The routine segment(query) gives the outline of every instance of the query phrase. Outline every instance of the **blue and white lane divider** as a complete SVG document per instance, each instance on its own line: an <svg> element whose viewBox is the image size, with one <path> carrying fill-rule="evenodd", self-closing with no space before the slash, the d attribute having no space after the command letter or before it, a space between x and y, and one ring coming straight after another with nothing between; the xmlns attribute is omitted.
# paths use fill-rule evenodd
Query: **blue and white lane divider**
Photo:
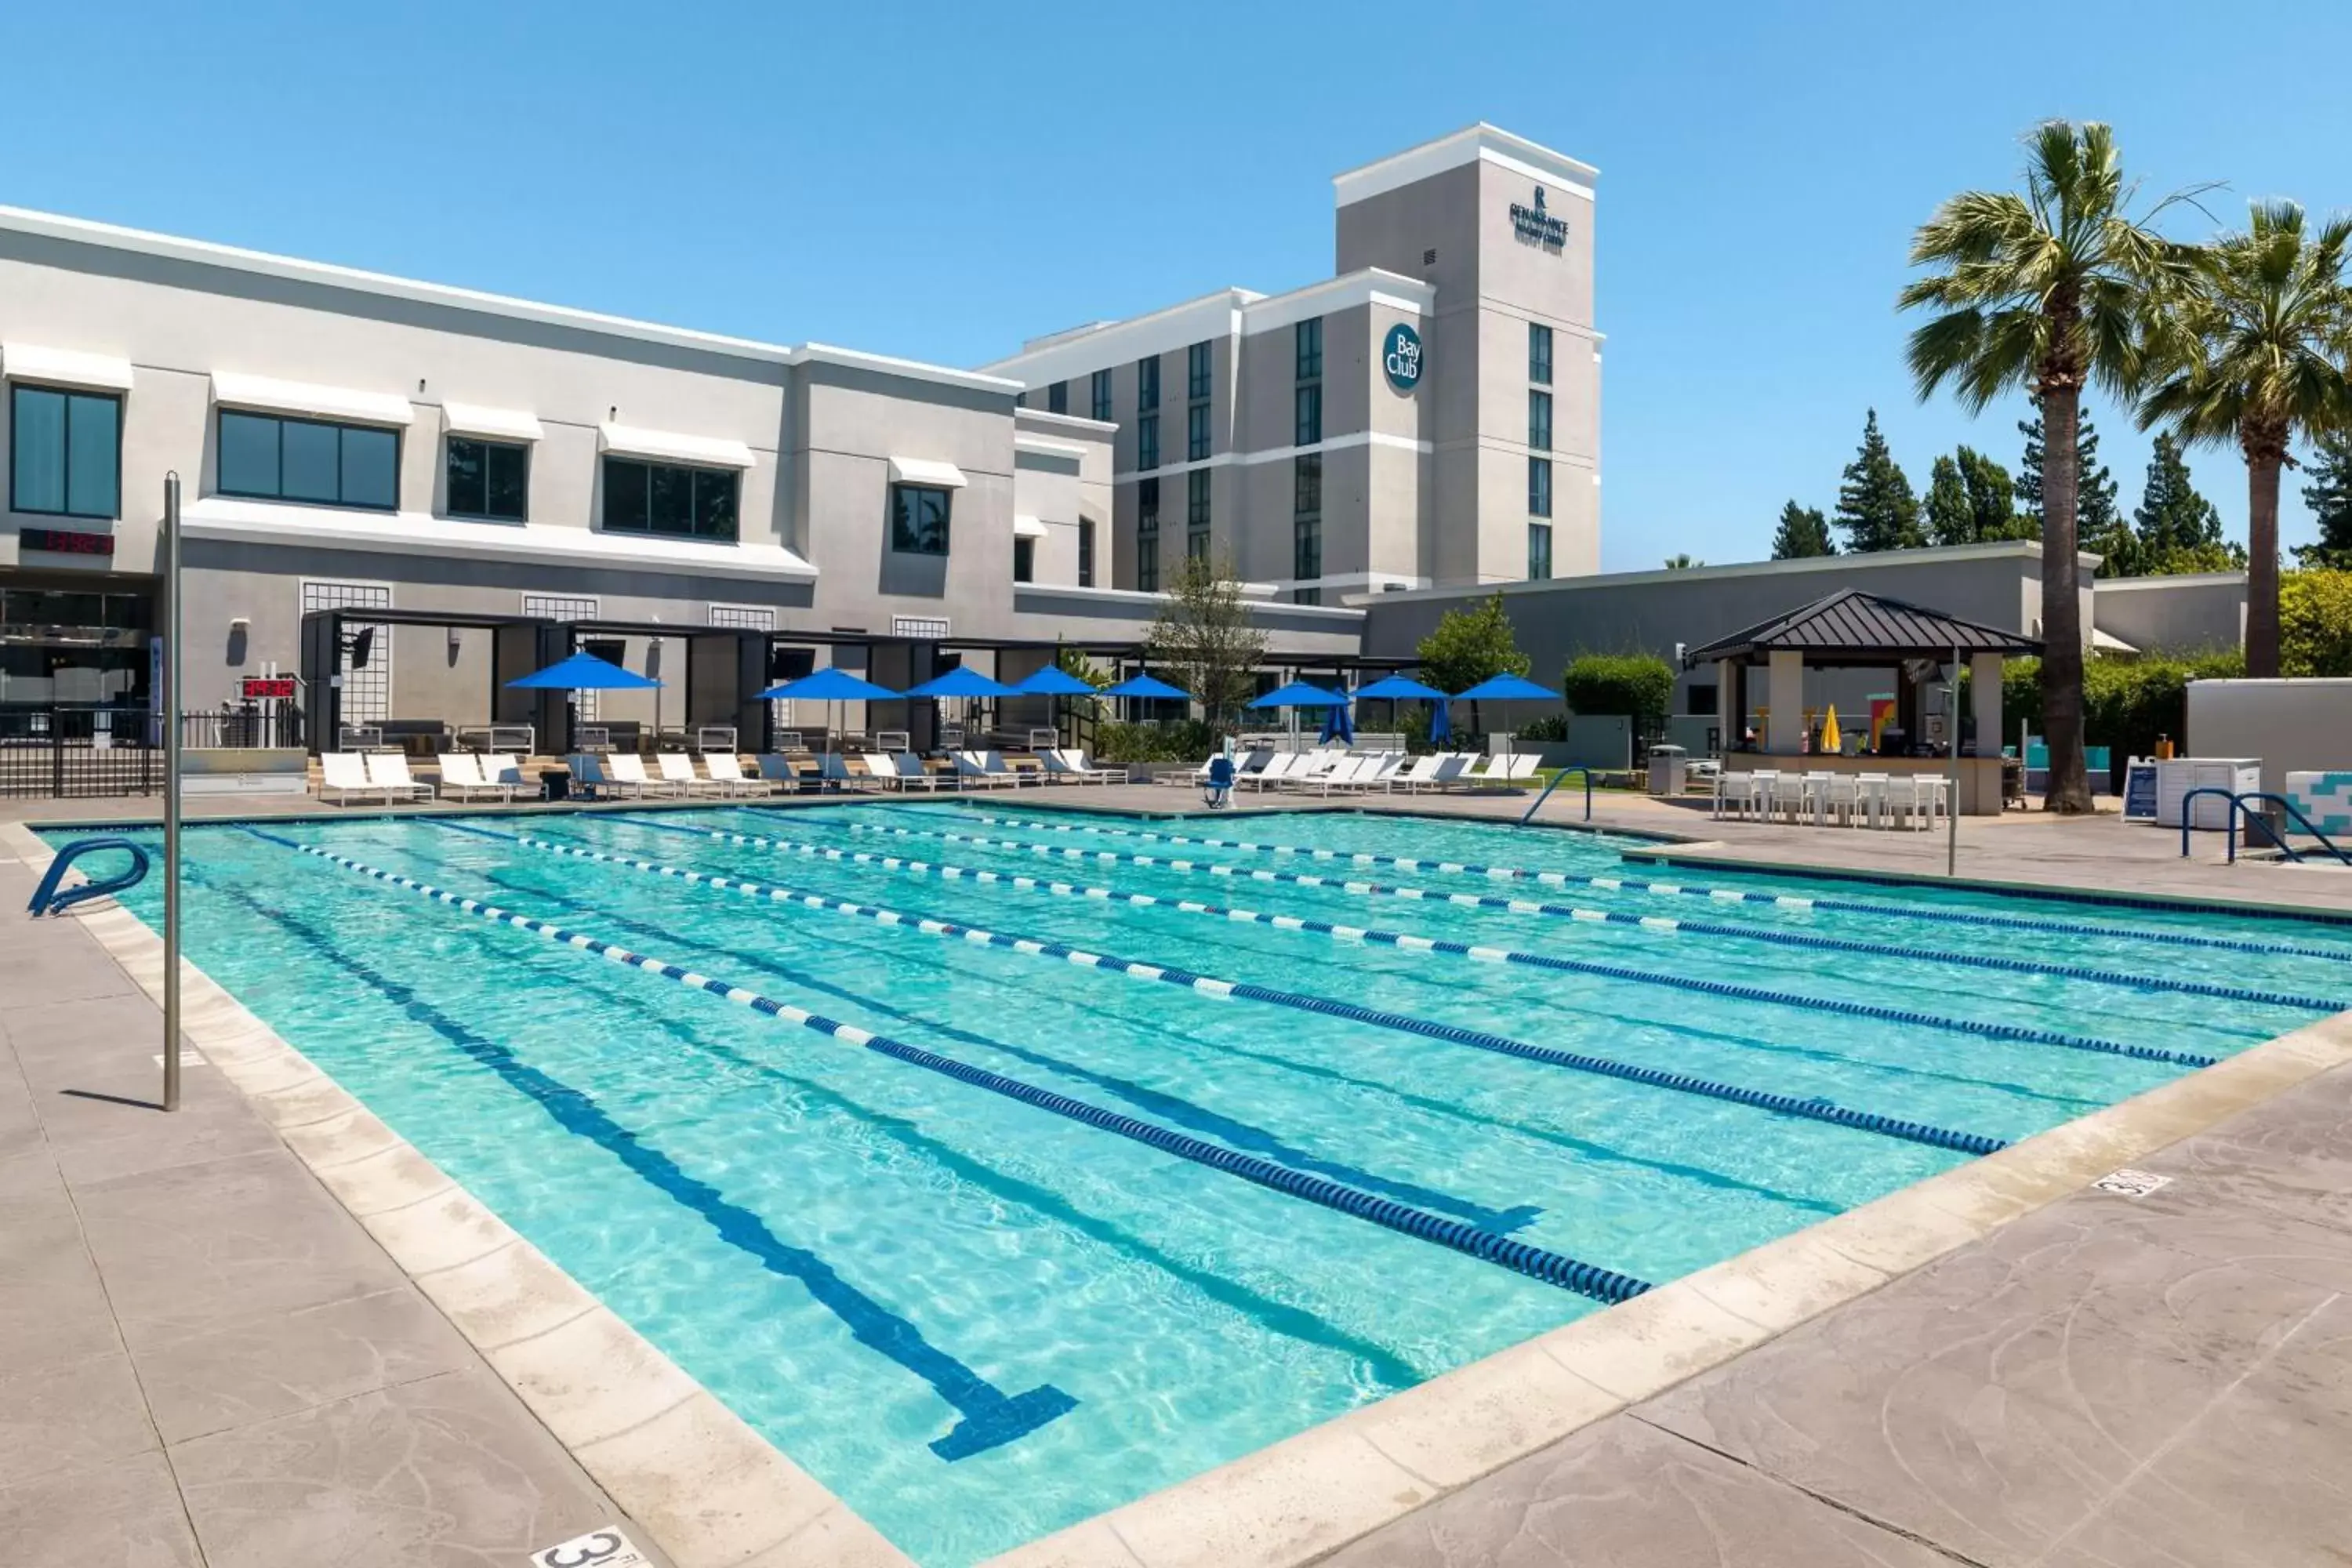
<svg viewBox="0 0 2352 1568"><path fill-rule="evenodd" d="M501 909L322 848L264 834L271 841L447 906L702 991L768 1016L1208 1167L1608 1304L1620 1303L1652 1288L1643 1280L1467 1224L1445 1218L1070 1098L794 1006L595 937Z"/></svg>
<svg viewBox="0 0 2352 1568"><path fill-rule="evenodd" d="M1559 886L1585 885L1604 890L1706 899L1721 902L1842 913L2140 942L2156 944L2345 962L2352 952L2175 931L2085 924L1938 907L1885 905L1862 900L1751 891L1734 888L1568 873L1269 843L1196 837L1106 826L1092 823L1062 823L962 812L986 824L1057 833L1083 832L1143 840L1298 857L1311 859ZM944 813L912 813L937 820Z"/></svg>
<svg viewBox="0 0 2352 1568"><path fill-rule="evenodd" d="M990 882L1077 899L1150 905L1330 937L1583 975L1743 1001L1927 1027L2006 1042L2038 1045L2190 1068L2212 1066L2217 1058L1998 1022L1954 1018L1878 1004L1808 995L1593 961L1490 947L1423 936L1174 900L1105 888L1091 888L968 868L948 868L720 830L681 827L634 818L615 818L635 826L758 847L934 871L951 879ZM696 877L725 883L731 881L622 857L603 857L545 841L524 838L535 847L617 860L666 875ZM803 896L786 888L773 890L793 900Z"/></svg>
<svg viewBox="0 0 2352 1568"><path fill-rule="evenodd" d="M524 837L517 841L545 853L609 864L777 903L832 912L886 925L1116 973L1136 980L1174 984L1207 996L1255 1001L1454 1043L1527 1060L1972 1154L1989 1153L2007 1146L2007 1141L1843 1107L1826 1099L1778 1094L1531 1044L1492 1033L1328 998L1214 977L1071 947L1067 943L1022 937L786 888Z"/></svg>
<svg viewBox="0 0 2352 1568"><path fill-rule="evenodd" d="M1050 1383L1010 1395L959 1359L930 1342L916 1324L851 1284L821 1255L780 1238L761 1215L727 1199L718 1188L685 1171L659 1144L614 1118L593 1095L520 1058L510 1048L428 1002L411 987L342 949L326 930L223 883L209 889L235 900L434 1033L532 1102L566 1133L592 1142L653 1188L706 1223L720 1239L745 1253L774 1275L798 1282L819 1306L833 1313L857 1342L920 1379L961 1417L946 1434L927 1445L944 1460L956 1461L1016 1440L1075 1408L1078 1401ZM291 843L248 828L275 843Z"/></svg>
<svg viewBox="0 0 2352 1568"><path fill-rule="evenodd" d="M2148 993L2168 993L2329 1014L2352 1008L2352 999L2315 997L2163 976L2150 976L2020 958L1874 942L1774 927L1649 915L1485 894L1460 893L1219 862L1087 848L946 831L916 829L883 824L852 822L837 825L855 834L929 840L1022 852L1039 858L1120 864L1192 874L1335 890L1357 896L1393 898L1633 928L1667 934L1684 933L1755 941L1768 944L1965 966L2105 984Z"/></svg>

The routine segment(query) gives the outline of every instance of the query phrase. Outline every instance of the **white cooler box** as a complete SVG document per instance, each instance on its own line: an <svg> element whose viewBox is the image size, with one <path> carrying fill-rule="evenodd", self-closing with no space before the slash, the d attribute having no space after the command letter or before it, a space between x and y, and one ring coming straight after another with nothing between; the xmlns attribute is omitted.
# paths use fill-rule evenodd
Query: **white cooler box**
<svg viewBox="0 0 2352 1568"><path fill-rule="evenodd" d="M2234 795L2261 790L2261 759L2189 758L2160 759L2157 763L2157 820L2159 826L2181 827L2183 801L2193 789L2223 788ZM2198 829L2221 830L2227 826L2231 802L2219 795L2206 795L2194 802L2192 825Z"/></svg>

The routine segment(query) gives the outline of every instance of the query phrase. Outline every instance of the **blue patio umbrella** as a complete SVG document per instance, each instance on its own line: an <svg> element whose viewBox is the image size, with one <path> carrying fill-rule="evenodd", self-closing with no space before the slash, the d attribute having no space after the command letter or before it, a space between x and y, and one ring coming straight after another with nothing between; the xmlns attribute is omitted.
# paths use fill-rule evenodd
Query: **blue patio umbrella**
<svg viewBox="0 0 2352 1568"><path fill-rule="evenodd" d="M1488 701L1504 701L1526 700L1557 700L1559 693L1520 676L1510 674L1499 674L1453 696L1453 700Z"/></svg>
<svg viewBox="0 0 2352 1568"><path fill-rule="evenodd" d="M1318 742L1323 744L1352 744L1355 737L1349 705L1344 701L1328 709Z"/></svg>
<svg viewBox="0 0 2352 1568"><path fill-rule="evenodd" d="M899 700L901 693L869 681L838 667L830 667L803 678L770 688L757 694L756 700L809 700L834 703L845 700ZM832 751L833 731L829 710L827 733L828 752Z"/></svg>
<svg viewBox="0 0 2352 1568"><path fill-rule="evenodd" d="M1392 674L1356 690L1355 697L1360 700L1366 699L1383 699L1391 703L1392 726L1395 721L1395 706L1398 701L1407 700L1432 701L1438 706L1433 710L1430 738L1433 741L1445 737L1438 717L1444 710L1445 694L1434 688L1399 674Z"/></svg>
<svg viewBox="0 0 2352 1568"><path fill-rule="evenodd" d="M1264 695L1244 705L1251 708L1272 709L1345 706L1347 698L1306 682L1293 682Z"/></svg>
<svg viewBox="0 0 2352 1568"><path fill-rule="evenodd" d="M657 679L633 672L583 651L577 652L556 664L507 683L509 689L570 690L635 689L656 688L663 684Z"/></svg>
<svg viewBox="0 0 2352 1568"><path fill-rule="evenodd" d="M1026 695L1068 696L1093 696L1097 694L1097 688L1052 664L1040 668L1014 684L1014 690Z"/></svg>
<svg viewBox="0 0 2352 1568"><path fill-rule="evenodd" d="M1128 679L1105 689L1100 695L1121 698L1160 700L1189 700L1189 693L1147 673Z"/></svg>
<svg viewBox="0 0 2352 1568"><path fill-rule="evenodd" d="M998 697L1021 694L1018 689L996 680L968 666L959 666L908 690L904 695L908 698L951 698Z"/></svg>

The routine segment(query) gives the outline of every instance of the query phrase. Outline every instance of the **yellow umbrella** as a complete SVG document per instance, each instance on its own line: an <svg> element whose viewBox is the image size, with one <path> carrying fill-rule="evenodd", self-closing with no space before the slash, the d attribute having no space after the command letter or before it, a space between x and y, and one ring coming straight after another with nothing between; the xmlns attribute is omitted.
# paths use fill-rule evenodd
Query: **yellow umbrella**
<svg viewBox="0 0 2352 1568"><path fill-rule="evenodd" d="M1824 753L1834 754L1842 752L1842 737L1838 724L1835 708L1832 703L1828 709L1822 737L1822 745Z"/></svg>

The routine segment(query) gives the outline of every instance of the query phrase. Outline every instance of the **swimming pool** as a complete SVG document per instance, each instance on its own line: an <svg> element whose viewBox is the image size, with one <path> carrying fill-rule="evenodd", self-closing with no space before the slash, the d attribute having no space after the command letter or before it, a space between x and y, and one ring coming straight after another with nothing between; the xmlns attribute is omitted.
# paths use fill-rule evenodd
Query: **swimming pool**
<svg viewBox="0 0 2352 1568"><path fill-rule="evenodd" d="M1356 815L1295 814L1166 824L1037 809L1004 795L972 803L207 826L189 831L189 956L757 1428L926 1565L971 1563L2020 1138L2334 1011L2352 931L2281 920L2037 902L1957 890L1642 869L1608 837Z"/></svg>

